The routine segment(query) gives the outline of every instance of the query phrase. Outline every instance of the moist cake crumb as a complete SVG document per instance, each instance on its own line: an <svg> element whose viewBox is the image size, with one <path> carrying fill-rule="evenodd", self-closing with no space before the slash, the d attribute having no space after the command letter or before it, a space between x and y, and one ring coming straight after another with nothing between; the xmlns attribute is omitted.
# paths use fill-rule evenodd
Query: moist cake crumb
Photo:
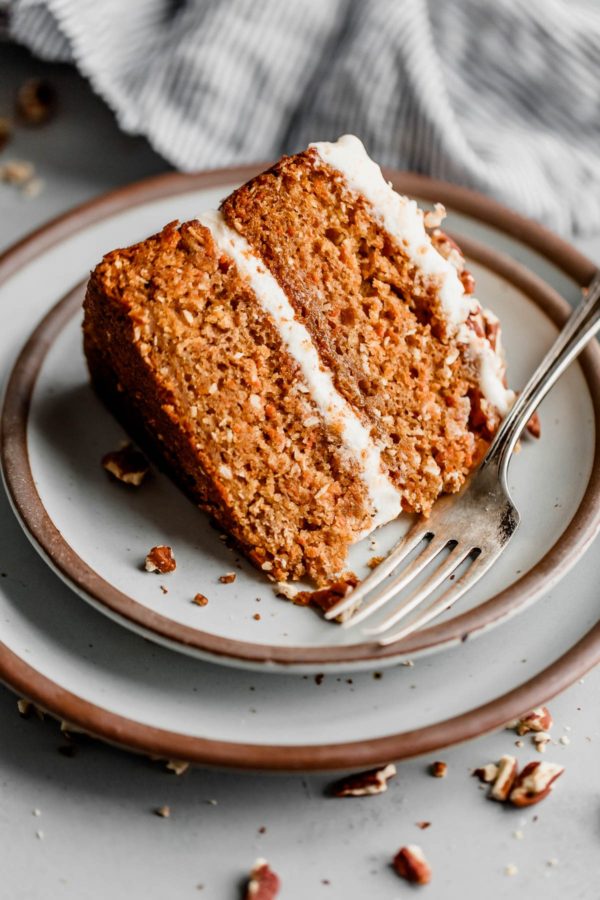
<svg viewBox="0 0 600 900"><path fill-rule="evenodd" d="M233 583L236 579L236 573L230 572L219 576L219 582L223 584L228 584Z"/></svg>

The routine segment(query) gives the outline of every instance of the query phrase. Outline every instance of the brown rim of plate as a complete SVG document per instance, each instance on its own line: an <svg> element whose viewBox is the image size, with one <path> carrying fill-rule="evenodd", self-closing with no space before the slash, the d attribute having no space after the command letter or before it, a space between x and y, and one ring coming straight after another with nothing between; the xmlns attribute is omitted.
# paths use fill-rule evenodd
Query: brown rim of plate
<svg viewBox="0 0 600 900"><path fill-rule="evenodd" d="M586 635L556 661L521 686L487 703L453 718L411 731L365 741L315 746L270 746L234 743L182 735L139 723L109 712L77 696L47 679L0 642L0 678L8 685L57 717L70 720L94 735L122 747L168 758L187 759L196 763L252 770L300 771L349 768L418 755L495 730L518 713L550 698L566 688L600 661L600 623L596 624ZM67 213L30 235L0 257L0 284L27 262L82 227L132 205L160 197L244 180L261 169L260 165L192 175L167 174L113 192ZM535 250L583 286L588 283L596 269L593 264L564 240L478 193L421 176L386 172L399 190L430 200L436 200L511 235ZM597 510L583 509L591 486L598 492L598 466L600 438L597 431L595 462L587 493L561 540L576 538L572 532L582 528L589 532L588 544L598 523ZM540 280L512 261L510 266L551 296L557 323L563 319L568 306ZM587 377L599 378L598 347L588 348L581 360ZM572 560L562 559L562 573ZM463 240L465 247L473 242ZM543 565L547 556L535 568Z"/></svg>

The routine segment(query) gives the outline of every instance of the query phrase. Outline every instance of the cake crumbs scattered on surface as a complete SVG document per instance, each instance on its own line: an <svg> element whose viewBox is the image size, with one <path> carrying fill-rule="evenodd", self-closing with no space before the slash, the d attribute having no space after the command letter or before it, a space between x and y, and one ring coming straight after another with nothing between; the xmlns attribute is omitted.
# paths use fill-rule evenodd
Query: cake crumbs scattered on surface
<svg viewBox="0 0 600 900"><path fill-rule="evenodd" d="M35 817L37 817L41 816L41 810L37 808L34 808L32 811L32 815Z"/></svg>
<svg viewBox="0 0 600 900"><path fill-rule="evenodd" d="M266 826L260 826L258 829L258 833L261 834L265 834L267 830Z"/></svg>
<svg viewBox="0 0 600 900"><path fill-rule="evenodd" d="M223 584L229 584L235 582L237 576L235 572L229 572L220 576L219 577L219 582Z"/></svg>
<svg viewBox="0 0 600 900"><path fill-rule="evenodd" d="M430 767L430 774L434 777L438 778L442 778L446 777L448 771L448 767L446 762L441 761L434 761Z"/></svg>
<svg viewBox="0 0 600 900"><path fill-rule="evenodd" d="M513 833L513 837L518 840L522 840L524 837L524 832L521 830L515 830Z"/></svg>
<svg viewBox="0 0 600 900"><path fill-rule="evenodd" d="M323 673L319 673L314 676L315 683L319 686L322 684L324 678L324 674Z"/></svg>
<svg viewBox="0 0 600 900"><path fill-rule="evenodd" d="M505 874L508 876L514 876L518 874L518 870L517 866L511 863L506 865L505 870Z"/></svg>
<svg viewBox="0 0 600 900"><path fill-rule="evenodd" d="M162 545L157 545L150 550L145 559L145 570L148 572L164 574L168 574L176 569L176 561L174 557L170 546Z"/></svg>
<svg viewBox="0 0 600 900"><path fill-rule="evenodd" d="M261 621L261 617L260 613L255 613L252 618L257 621Z"/></svg>
<svg viewBox="0 0 600 900"><path fill-rule="evenodd" d="M419 829L424 830L428 829L431 825L431 821L420 821L415 823L415 824Z"/></svg>
<svg viewBox="0 0 600 900"><path fill-rule="evenodd" d="M161 584L160 587L160 589L164 595L168 594L168 588L164 585Z"/></svg>
<svg viewBox="0 0 600 900"><path fill-rule="evenodd" d="M411 660L405 660L400 663L401 666L406 667L414 667L414 662Z"/></svg>
<svg viewBox="0 0 600 900"><path fill-rule="evenodd" d="M206 606L209 602L207 597L201 593L197 593L194 597L191 602L196 605L202 607Z"/></svg>
<svg viewBox="0 0 600 900"><path fill-rule="evenodd" d="M371 569L375 569L385 558L384 556L372 556L367 563L367 566Z"/></svg>
<svg viewBox="0 0 600 900"><path fill-rule="evenodd" d="M175 760L169 760L166 764L166 770L172 772L178 776L182 775L190 768L190 763L185 761Z"/></svg>
<svg viewBox="0 0 600 900"><path fill-rule="evenodd" d="M566 746L567 745L571 744L570 738L566 735L564 735L559 738L559 743Z"/></svg>
<svg viewBox="0 0 600 900"><path fill-rule="evenodd" d="M35 834L36 834L36 838L40 840L43 840L45 836L43 830L37 830Z"/></svg>
<svg viewBox="0 0 600 900"><path fill-rule="evenodd" d="M170 818L171 813L171 809L168 805L164 805L153 810L154 814L159 817L164 818Z"/></svg>
<svg viewBox="0 0 600 900"><path fill-rule="evenodd" d="M383 678L383 673L378 671L374 671L376 672L373 672L372 676L374 680L379 680Z"/></svg>
<svg viewBox="0 0 600 900"><path fill-rule="evenodd" d="M555 858L551 858L547 860L547 866L550 867L555 867L559 865L559 860Z"/></svg>

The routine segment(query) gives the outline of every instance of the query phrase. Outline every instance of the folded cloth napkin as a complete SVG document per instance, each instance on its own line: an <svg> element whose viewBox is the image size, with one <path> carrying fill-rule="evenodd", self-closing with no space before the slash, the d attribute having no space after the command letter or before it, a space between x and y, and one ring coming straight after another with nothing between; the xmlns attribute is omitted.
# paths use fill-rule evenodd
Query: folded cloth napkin
<svg viewBox="0 0 600 900"><path fill-rule="evenodd" d="M191 170L273 158L317 140L335 139L345 131L360 135L371 155L382 163L423 172L478 188L563 232L600 230L600 10L593 0L447 0L137 0L11 0L9 23L11 36L45 59L73 61L114 111L122 129L146 136L157 151L181 170Z"/></svg>

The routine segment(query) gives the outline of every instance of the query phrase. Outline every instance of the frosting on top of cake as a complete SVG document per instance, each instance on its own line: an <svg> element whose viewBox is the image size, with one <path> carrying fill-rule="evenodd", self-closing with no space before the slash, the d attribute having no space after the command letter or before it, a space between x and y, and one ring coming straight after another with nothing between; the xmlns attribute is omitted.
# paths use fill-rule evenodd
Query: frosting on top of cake
<svg viewBox="0 0 600 900"><path fill-rule="evenodd" d="M309 389L310 395L327 425L338 428L344 448L357 463L362 479L366 486L373 509L373 519L370 526L357 540L369 533L377 527L396 518L401 513L401 494L388 477L383 466L380 450L367 429L348 402L337 392L331 372L322 366L317 350L306 327L295 318L295 313L286 294L243 236L226 224L221 213L217 211L210 211L198 217L202 225L209 229L218 249L234 261L241 276L248 281L260 305L275 323L285 347L298 366Z"/></svg>
<svg viewBox="0 0 600 900"><path fill-rule="evenodd" d="M460 343L465 344L470 355L477 363L482 394L502 415L506 414L514 401L515 393L504 386L504 364L500 353L493 350L486 338L477 335L466 323L470 314L481 310L481 305L473 296L466 294L455 265L447 259L435 248L425 227L423 212L415 201L397 193L385 179L379 166L368 155L361 141L353 135L343 135L336 143L323 142L310 144L308 149L314 149L322 161L341 174L350 189L362 195L371 206L376 217L390 235L404 250L411 262L424 276L434 278L438 285L438 295L442 311L450 329Z"/></svg>

